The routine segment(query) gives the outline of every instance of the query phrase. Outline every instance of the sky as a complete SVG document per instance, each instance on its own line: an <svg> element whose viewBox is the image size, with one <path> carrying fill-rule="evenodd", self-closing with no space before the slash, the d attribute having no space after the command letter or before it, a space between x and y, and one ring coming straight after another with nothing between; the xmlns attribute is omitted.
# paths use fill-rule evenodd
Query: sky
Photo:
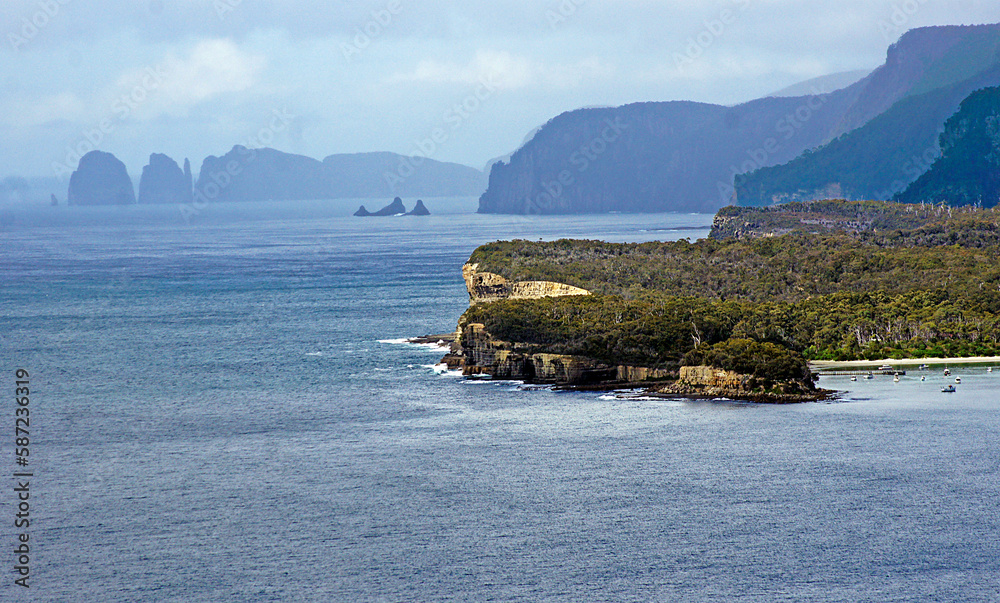
<svg viewBox="0 0 1000 603"><path fill-rule="evenodd" d="M389 151L482 167L490 160L516 150L530 131L562 112L583 107L678 99L735 105L817 76L880 66L888 47L908 29L930 25L1000 23L1000 3L995 0L661 0L447 0L417 3L412 0L349 1L261 0L3 0L0 11L0 175L68 178L80 155L94 148L116 154L136 179L151 152L166 153L179 162L188 157L196 173L206 155L222 155L236 144L270 147L320 159L334 153Z"/></svg>

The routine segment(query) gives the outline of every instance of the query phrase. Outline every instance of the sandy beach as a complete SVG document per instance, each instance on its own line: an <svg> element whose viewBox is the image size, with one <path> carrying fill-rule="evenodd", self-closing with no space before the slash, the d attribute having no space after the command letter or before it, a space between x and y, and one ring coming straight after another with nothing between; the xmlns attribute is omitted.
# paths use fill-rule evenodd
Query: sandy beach
<svg viewBox="0 0 1000 603"><path fill-rule="evenodd" d="M809 365L817 370L844 368L877 368L883 365L895 367L918 366L924 364L932 366L941 365L968 364L987 364L994 363L1000 366L1000 357L992 357L933 358L907 359L897 360L893 359L842 361L810 361Z"/></svg>

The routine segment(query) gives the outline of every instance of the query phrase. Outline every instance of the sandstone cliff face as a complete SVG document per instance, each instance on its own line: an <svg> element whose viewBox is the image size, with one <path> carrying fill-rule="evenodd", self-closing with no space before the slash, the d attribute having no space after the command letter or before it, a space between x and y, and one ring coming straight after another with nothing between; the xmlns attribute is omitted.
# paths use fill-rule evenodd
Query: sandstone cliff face
<svg viewBox="0 0 1000 603"><path fill-rule="evenodd" d="M444 360L451 368L461 368L465 375L490 375L495 378L521 380L530 382L575 385L619 383L639 383L645 381L671 378L676 375L669 370L620 365L608 365L586 357L543 353L535 353L530 345L496 340L486 330L483 324L473 323L457 330L458 341L453 350ZM478 264L465 264L463 274L470 297L470 305L508 299L538 299L547 297L591 295L587 290L566 284L546 281L530 281L512 282L497 274L478 271Z"/></svg>
<svg viewBox="0 0 1000 603"><path fill-rule="evenodd" d="M589 291L581 288L565 284L545 281L528 281L512 282L497 274L478 271L478 264L464 264L463 269L463 274L470 297L470 306L478 303L510 299L538 299L548 297L590 295Z"/></svg>
<svg viewBox="0 0 1000 603"><path fill-rule="evenodd" d="M680 375L677 385L691 387L730 392L749 392L751 377L730 371L718 369L707 366L685 366L680 368Z"/></svg>
<svg viewBox="0 0 1000 603"><path fill-rule="evenodd" d="M644 381L671 378L673 374L667 370L642 367L607 365L586 357L532 352L530 345L495 340L485 329L483 324L474 323L466 325L455 352L444 360L453 368L461 368L464 375L489 375L497 379L521 380L534 383L549 383L567 385L582 385L620 383L636 383Z"/></svg>
<svg viewBox="0 0 1000 603"><path fill-rule="evenodd" d="M703 397L722 397L772 403L793 403L824 398L829 392L818 390L810 383L788 381L772 384L769 390L765 391L758 380L751 376L709 366L685 366L680 368L679 378L676 382L661 389L661 393L672 395Z"/></svg>

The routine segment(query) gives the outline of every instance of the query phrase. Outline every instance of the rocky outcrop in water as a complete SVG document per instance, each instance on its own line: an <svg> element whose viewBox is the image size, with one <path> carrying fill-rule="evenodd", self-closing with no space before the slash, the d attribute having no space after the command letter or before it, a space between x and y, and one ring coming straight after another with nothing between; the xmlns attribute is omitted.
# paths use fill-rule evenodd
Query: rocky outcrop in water
<svg viewBox="0 0 1000 603"><path fill-rule="evenodd" d="M184 172L174 160L163 154L150 154L149 164L144 167L140 181L138 200L140 204L190 203L192 199L193 184L191 180L190 163L186 159Z"/></svg>
<svg viewBox="0 0 1000 603"><path fill-rule="evenodd" d="M418 199L414 208L414 209L407 213L406 215L415 216L427 216L431 214L424 204L422 200Z"/></svg>
<svg viewBox="0 0 1000 603"><path fill-rule="evenodd" d="M84 205L127 205L136 203L134 188L124 164L112 154L94 150L81 157L78 168L71 175L68 191L68 204L77 206Z"/></svg>
<svg viewBox="0 0 1000 603"><path fill-rule="evenodd" d="M773 403L793 403L817 400L828 396L831 392L816 389L812 382L797 380L788 380L775 383L768 383L766 389L761 386L761 381L753 376L709 366L681 366L677 381L658 390L661 394L690 397L724 398Z"/></svg>
<svg viewBox="0 0 1000 603"><path fill-rule="evenodd" d="M395 197L390 204L375 212L370 214L372 217L384 217L402 215L406 213L406 209L400 197Z"/></svg>

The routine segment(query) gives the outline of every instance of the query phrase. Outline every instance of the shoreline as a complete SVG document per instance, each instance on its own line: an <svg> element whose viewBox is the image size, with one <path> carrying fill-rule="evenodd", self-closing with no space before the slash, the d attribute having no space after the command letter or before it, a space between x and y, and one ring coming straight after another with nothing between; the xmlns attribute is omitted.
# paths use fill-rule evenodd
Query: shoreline
<svg viewBox="0 0 1000 603"><path fill-rule="evenodd" d="M902 359L898 360L892 359L870 360L836 361L809 361L809 366L817 371L841 368L877 368L884 365L904 367L915 366L926 364L930 366L962 364L995 364L1000 365L1000 355L991 357L971 357Z"/></svg>

